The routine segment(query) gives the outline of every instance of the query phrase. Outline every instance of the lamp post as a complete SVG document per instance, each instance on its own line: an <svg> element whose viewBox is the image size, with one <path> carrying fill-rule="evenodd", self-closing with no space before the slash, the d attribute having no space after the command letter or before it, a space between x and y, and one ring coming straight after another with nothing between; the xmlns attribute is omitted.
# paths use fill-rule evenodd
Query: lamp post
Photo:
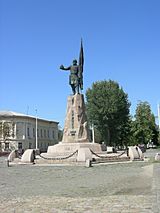
<svg viewBox="0 0 160 213"><path fill-rule="evenodd" d="M158 125L160 131L160 105L158 103Z"/></svg>
<svg viewBox="0 0 160 213"><path fill-rule="evenodd" d="M36 151L38 148L38 143L37 130L37 109L35 110L36 112L36 136L35 134L36 140Z"/></svg>
<svg viewBox="0 0 160 213"><path fill-rule="evenodd" d="M92 143L95 143L95 137L94 124L92 124Z"/></svg>

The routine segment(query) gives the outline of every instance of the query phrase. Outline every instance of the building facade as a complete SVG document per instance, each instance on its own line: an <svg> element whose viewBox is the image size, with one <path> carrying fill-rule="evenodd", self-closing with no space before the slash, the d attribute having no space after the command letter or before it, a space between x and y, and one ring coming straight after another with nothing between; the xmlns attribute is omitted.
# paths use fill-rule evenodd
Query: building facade
<svg viewBox="0 0 160 213"><path fill-rule="evenodd" d="M42 119L27 115L9 111L0 111L0 150L3 151L10 151L15 149L18 150L35 149L37 144L37 148L41 150L43 152L47 151L48 146L58 143L58 122Z"/></svg>

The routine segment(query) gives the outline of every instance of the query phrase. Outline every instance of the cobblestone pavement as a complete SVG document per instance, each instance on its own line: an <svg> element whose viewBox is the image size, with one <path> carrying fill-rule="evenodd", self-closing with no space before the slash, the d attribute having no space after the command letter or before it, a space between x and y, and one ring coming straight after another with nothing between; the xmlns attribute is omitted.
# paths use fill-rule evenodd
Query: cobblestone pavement
<svg viewBox="0 0 160 213"><path fill-rule="evenodd" d="M86 213L160 213L160 163L144 162L138 162L104 165L95 165L90 168L86 168L83 166L52 166L24 165L13 165L8 168L4 158L0 158L0 213L71 213L69 212ZM145 155L154 156L157 150L149 150Z"/></svg>

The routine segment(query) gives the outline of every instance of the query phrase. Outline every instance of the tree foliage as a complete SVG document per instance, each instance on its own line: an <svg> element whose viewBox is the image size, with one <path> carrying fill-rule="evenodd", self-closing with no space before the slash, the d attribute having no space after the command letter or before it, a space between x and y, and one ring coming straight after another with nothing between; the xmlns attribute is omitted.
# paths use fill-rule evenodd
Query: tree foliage
<svg viewBox="0 0 160 213"><path fill-rule="evenodd" d="M15 123L11 122L0 122L0 136L3 140L3 142L7 142L5 141L9 140L10 137L14 137L14 129Z"/></svg>
<svg viewBox="0 0 160 213"><path fill-rule="evenodd" d="M87 111L90 123L92 123L100 133L103 139L107 145L118 145L124 142L124 140L127 134L128 134L126 130L128 125L129 119L129 110L130 104L128 100L128 96L119 85L117 82L110 80L108 81L100 81L93 83L92 88L89 88L86 92L87 107Z"/></svg>
<svg viewBox="0 0 160 213"><path fill-rule="evenodd" d="M155 122L155 118L153 113L151 112L151 108L148 102L141 102L137 105L136 112L132 126L133 137L134 143L141 143L146 144L150 141L152 141L155 143L159 142L158 141L158 130Z"/></svg>
<svg viewBox="0 0 160 213"><path fill-rule="evenodd" d="M61 127L62 126L58 126L58 141L62 141L63 135L63 131Z"/></svg>

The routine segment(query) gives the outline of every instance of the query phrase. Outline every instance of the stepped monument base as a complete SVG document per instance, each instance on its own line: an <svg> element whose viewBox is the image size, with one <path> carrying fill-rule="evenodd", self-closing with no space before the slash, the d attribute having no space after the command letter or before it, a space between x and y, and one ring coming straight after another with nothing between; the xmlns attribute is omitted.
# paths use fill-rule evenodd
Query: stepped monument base
<svg viewBox="0 0 160 213"><path fill-rule="evenodd" d="M80 149L81 148L88 148L94 152L99 153L103 152L102 151L101 146L100 144L87 142L88 143L66 143L58 142L60 143L53 146L49 146L47 152L49 154L59 155L72 153Z"/></svg>
<svg viewBox="0 0 160 213"><path fill-rule="evenodd" d="M85 107L84 98L83 94L76 94L68 97L67 106L67 111L65 121L63 136L62 141L57 144L53 146L49 146L47 151L48 152L41 155L48 156L64 156L75 152L82 148L87 148L93 151L94 152L98 153L102 152L102 149L100 144L90 142L89 128L88 127L87 119Z"/></svg>

